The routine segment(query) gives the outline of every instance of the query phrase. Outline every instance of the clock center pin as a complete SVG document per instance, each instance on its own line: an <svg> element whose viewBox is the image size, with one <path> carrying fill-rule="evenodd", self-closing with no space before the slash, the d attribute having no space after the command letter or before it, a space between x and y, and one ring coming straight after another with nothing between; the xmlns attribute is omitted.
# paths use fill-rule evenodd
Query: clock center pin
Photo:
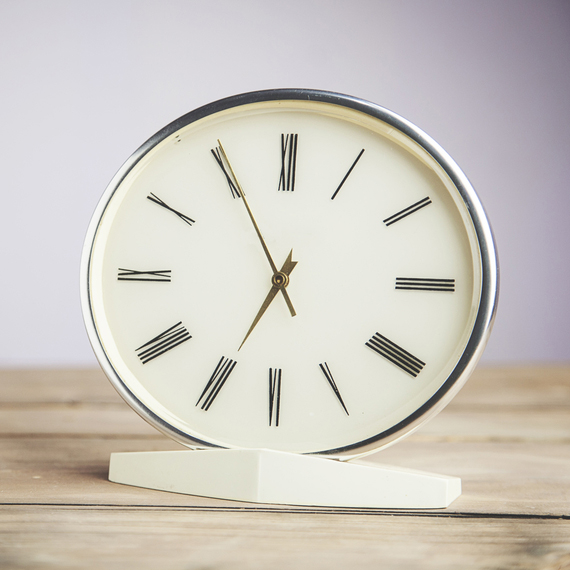
<svg viewBox="0 0 570 570"><path fill-rule="evenodd" d="M287 287L289 283L289 279L288 275L282 272L276 272L272 277L272 285L279 288L283 288Z"/></svg>

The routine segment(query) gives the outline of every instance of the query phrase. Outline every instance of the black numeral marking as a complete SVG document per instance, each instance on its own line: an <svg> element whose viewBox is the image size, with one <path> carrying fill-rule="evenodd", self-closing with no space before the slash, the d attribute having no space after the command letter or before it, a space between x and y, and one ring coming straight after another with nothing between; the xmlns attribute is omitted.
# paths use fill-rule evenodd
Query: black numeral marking
<svg viewBox="0 0 570 570"><path fill-rule="evenodd" d="M442 291L453 292L455 291L455 279L444 279L422 278L411 278L397 277L395 284L395 289L400 290Z"/></svg>
<svg viewBox="0 0 570 570"><path fill-rule="evenodd" d="M400 211L393 215L383 220L387 227L399 221L413 213L427 206L432 203L431 198L427 197Z"/></svg>
<svg viewBox="0 0 570 570"><path fill-rule="evenodd" d="M227 181L231 194L232 198L240 198L241 196L238 186L235 182L231 173L231 169L225 164L222 151L219 146L214 149L211 149L211 152L224 175Z"/></svg>
<svg viewBox="0 0 570 570"><path fill-rule="evenodd" d="M365 150L366 149L362 149L347 172L337 188L333 194L330 200L334 200L336 196L344 184L354 168L360 159L363 154Z"/></svg>
<svg viewBox="0 0 570 570"><path fill-rule="evenodd" d="M281 169L278 190L281 191L294 191L295 189L296 166L297 158L298 134L281 134Z"/></svg>
<svg viewBox="0 0 570 570"><path fill-rule="evenodd" d="M280 410L281 396L281 391L282 369L275 369L269 368L269 426L279 427Z"/></svg>
<svg viewBox="0 0 570 570"><path fill-rule="evenodd" d="M147 197L147 199L170 211L176 215L182 220L186 223L191 226L196 222L194 220L182 213L176 210L167 204L161 199L157 196L152 193Z"/></svg>
<svg viewBox="0 0 570 570"><path fill-rule="evenodd" d="M118 270L118 280L129 281L141 281L164 282L171 282L171 270L163 270L143 271L120 268Z"/></svg>
<svg viewBox="0 0 570 570"><path fill-rule="evenodd" d="M318 364L319 366L329 384L342 407L348 416L349 413L346 407L336 384L333 377L328 365L326 362Z"/></svg>
<svg viewBox="0 0 570 570"><path fill-rule="evenodd" d="M425 365L425 363L379 333L375 333L371 339L364 344L415 378L419 374Z"/></svg>
<svg viewBox="0 0 570 570"><path fill-rule="evenodd" d="M210 378L207 383L198 400L196 406L200 406L202 410L208 411L210 407L218 395L237 363L237 362L222 356Z"/></svg>
<svg viewBox="0 0 570 570"><path fill-rule="evenodd" d="M135 350L143 365L181 344L192 338L187 330L180 321L178 323L158 335L140 347Z"/></svg>

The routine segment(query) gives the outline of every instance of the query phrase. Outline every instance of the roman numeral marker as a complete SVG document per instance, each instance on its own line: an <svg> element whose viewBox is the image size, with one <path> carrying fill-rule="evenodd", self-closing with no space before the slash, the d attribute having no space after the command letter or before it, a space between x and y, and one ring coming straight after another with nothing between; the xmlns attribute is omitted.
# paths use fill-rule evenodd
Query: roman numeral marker
<svg viewBox="0 0 570 570"><path fill-rule="evenodd" d="M281 398L281 389L282 369L275 369L269 368L269 426L273 426L278 427L279 425L280 408Z"/></svg>
<svg viewBox="0 0 570 570"><path fill-rule="evenodd" d="M233 177L233 174L230 167L226 168L221 148L219 146L214 149L211 149L211 152L223 173L228 183L232 198L240 198L241 196L238 186Z"/></svg>
<svg viewBox="0 0 570 570"><path fill-rule="evenodd" d="M319 364L319 366L329 384L342 407L347 415L350 415L344 403L333 377L328 365L325 361L324 363Z"/></svg>
<svg viewBox="0 0 570 570"><path fill-rule="evenodd" d="M379 333L375 333L371 339L364 344L415 378L419 374L425 365L425 363Z"/></svg>
<svg viewBox="0 0 570 570"><path fill-rule="evenodd" d="M421 278L406 278L401 277L396 278L395 287L396 290L409 290L432 291L440 291L455 292L455 279L443 279Z"/></svg>
<svg viewBox="0 0 570 570"><path fill-rule="evenodd" d="M135 350L142 363L145 364L163 354L178 346L192 337L182 323L178 323L158 335L140 347Z"/></svg>
<svg viewBox="0 0 570 570"><path fill-rule="evenodd" d="M333 194L331 198L331 200L335 200L334 199L344 184L354 168L360 159L363 154L365 150L366 149L362 149L344 177L337 188Z"/></svg>
<svg viewBox="0 0 570 570"><path fill-rule="evenodd" d="M237 362L222 356L217 365L200 396L195 406L200 406L203 411L208 411L210 407L218 395L237 363Z"/></svg>
<svg viewBox="0 0 570 570"><path fill-rule="evenodd" d="M191 226L196 221L182 213L176 210L167 204L161 199L157 196L152 193L146 198L169 211L170 211L176 215L182 220L186 223Z"/></svg>
<svg viewBox="0 0 570 570"><path fill-rule="evenodd" d="M281 134L281 170L278 189L280 191L294 191L295 189L296 166L297 158L298 134Z"/></svg>
<svg viewBox="0 0 570 570"><path fill-rule="evenodd" d="M118 280L127 281L141 281L164 282L171 282L171 270L165 270L143 271L120 268L118 270Z"/></svg>
<svg viewBox="0 0 570 570"><path fill-rule="evenodd" d="M395 223L425 207L432 203L431 198L427 197L419 201L406 208L387 218L382 221L387 227Z"/></svg>

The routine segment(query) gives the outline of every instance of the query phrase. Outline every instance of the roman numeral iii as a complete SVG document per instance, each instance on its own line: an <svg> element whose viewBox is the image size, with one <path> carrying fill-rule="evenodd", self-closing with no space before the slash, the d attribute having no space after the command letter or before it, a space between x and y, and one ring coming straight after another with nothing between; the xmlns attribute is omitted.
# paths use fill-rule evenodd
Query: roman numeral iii
<svg viewBox="0 0 570 570"><path fill-rule="evenodd" d="M389 226L416 212L432 203L431 199L427 197L400 211L393 215L383 220L386 226Z"/></svg>
<svg viewBox="0 0 570 570"><path fill-rule="evenodd" d="M278 427L279 425L281 396L281 391L282 369L275 369L269 368L269 426L273 426Z"/></svg>
<svg viewBox="0 0 570 570"><path fill-rule="evenodd" d="M295 189L296 168L297 158L298 134L281 134L281 170L278 189L280 191L294 191Z"/></svg>
<svg viewBox="0 0 570 570"><path fill-rule="evenodd" d="M138 348L135 351L143 364L145 364L169 351L192 338L188 331L182 324L182 322L178 322L177 324L169 328Z"/></svg>
<svg viewBox="0 0 570 570"><path fill-rule="evenodd" d="M425 365L425 363L390 340L376 332L371 339L364 344L386 359L397 366L405 372L416 378Z"/></svg>
<svg viewBox="0 0 570 570"><path fill-rule="evenodd" d="M234 369L237 363L237 362L222 356L217 365L200 396L196 404L198 406L204 411L208 411L210 407L216 398Z"/></svg>
<svg viewBox="0 0 570 570"><path fill-rule="evenodd" d="M349 413L344 403L340 393L335 382L329 367L325 361L324 363L319 364L319 366L326 379L342 407L348 416Z"/></svg>
<svg viewBox="0 0 570 570"><path fill-rule="evenodd" d="M182 213L176 210L167 204L161 199L157 196L152 193L146 198L154 203L173 213L186 223L191 226L196 222L194 220Z"/></svg>
<svg viewBox="0 0 570 570"><path fill-rule="evenodd" d="M396 277L395 290L430 291L434 291L455 292L455 279L445 279L423 278L410 278Z"/></svg>
<svg viewBox="0 0 570 570"><path fill-rule="evenodd" d="M171 270L163 270L143 271L120 268L118 270L118 280L125 281L141 281L164 282L171 282Z"/></svg>

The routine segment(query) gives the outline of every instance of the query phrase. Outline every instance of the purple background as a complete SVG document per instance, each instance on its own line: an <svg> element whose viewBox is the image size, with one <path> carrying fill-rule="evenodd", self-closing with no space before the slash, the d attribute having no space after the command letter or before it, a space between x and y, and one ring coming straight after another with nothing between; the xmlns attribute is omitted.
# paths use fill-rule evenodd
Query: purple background
<svg viewBox="0 0 570 570"><path fill-rule="evenodd" d="M94 207L115 170L144 140L170 121L204 103L239 92L276 87L309 87L343 92L373 101L406 117L430 134L453 156L474 184L487 210L498 243L502 278L501 298L495 329L483 360L487 363L570 361L570 317L570 223L570 2L563 0L461 0L234 1L128 0L68 1L1 0L0 5L0 171L2 202L0 209L0 366L72 366L96 364L81 321L78 287L79 262L85 231Z"/></svg>

